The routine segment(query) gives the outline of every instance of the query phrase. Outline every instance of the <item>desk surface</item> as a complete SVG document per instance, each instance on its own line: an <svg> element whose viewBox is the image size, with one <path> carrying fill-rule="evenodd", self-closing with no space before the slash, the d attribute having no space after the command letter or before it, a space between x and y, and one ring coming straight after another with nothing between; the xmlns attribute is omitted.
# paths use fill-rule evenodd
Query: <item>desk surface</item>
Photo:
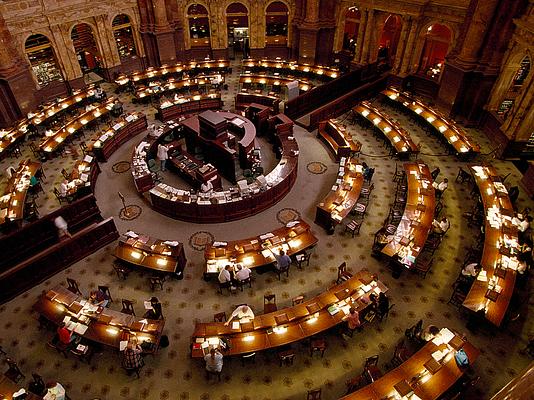
<svg viewBox="0 0 534 400"><path fill-rule="evenodd" d="M432 179L429 168L426 164L419 162L413 162L411 163L405 163L403 167L406 174L408 190L407 195L407 200L402 218L398 226L393 239L382 249L382 253L392 257L396 254L402 261L406 256L416 257L420 254L426 242L428 236L432 228L436 201L435 196L435 191L432 185Z"/></svg>
<svg viewBox="0 0 534 400"><path fill-rule="evenodd" d="M5 400L13 400L13 394L22 388L27 388L23 381L18 384L15 383L3 375L0 378L0 399ZM26 390L27 395L26 400L42 400L42 397L29 392Z"/></svg>
<svg viewBox="0 0 534 400"><path fill-rule="evenodd" d="M403 153L410 152L415 153L419 152L418 146L413 141L409 133L396 122L394 122L390 116L374 107L369 102L363 101L351 110L360 115L370 122L385 135L395 149L397 153Z"/></svg>
<svg viewBox="0 0 534 400"><path fill-rule="evenodd" d="M273 253L279 254L280 249L284 249L287 255L291 256L317 244L318 240L312 232L309 224L302 220L300 220L267 233L250 238L226 242L220 242L220 246L211 245L206 248L204 254L207 267L206 273L217 273L227 265L232 264L241 263L245 266L251 268L257 267L273 263L275 260Z"/></svg>
<svg viewBox="0 0 534 400"><path fill-rule="evenodd" d="M156 239L143 234L139 234L131 231L122 235L115 250L115 256L127 262L160 272L175 273L183 258L185 260L183 244L177 241Z"/></svg>
<svg viewBox="0 0 534 400"><path fill-rule="evenodd" d="M167 94L166 92L172 91L199 85L208 85L212 83L212 80L218 77L214 75L210 75L208 76L201 76L190 78L178 79L170 78L157 87L161 88L156 91L156 85L142 86L136 87L135 91L134 96L139 99L156 94Z"/></svg>
<svg viewBox="0 0 534 400"><path fill-rule="evenodd" d="M511 223L511 218L514 214L514 210L506 190L493 166L471 166L471 170L480 193L485 213L485 236L484 247L480 264L485 272L478 275L463 303L465 307L475 312L485 308L485 318L495 325L500 326L510 302L514 289L516 277L516 272L513 267L517 262L515 255L510 256L503 254L500 249L504 249L504 240L518 243L518 231ZM495 301L488 299L486 295L491 285L500 291ZM510 264L510 268L505 268L504 277L500 274L501 270L497 267L501 264L506 265Z"/></svg>
<svg viewBox="0 0 534 400"><path fill-rule="evenodd" d="M257 74L241 74L239 84L251 84L253 83L258 84L278 86L282 85L286 85L292 82L297 81L299 85L299 89L302 91L307 91L313 87L313 85L310 81L301 79L286 77L272 76Z"/></svg>
<svg viewBox="0 0 534 400"><path fill-rule="evenodd" d="M132 335L137 337L140 343L147 341L158 345L164 326L164 320L148 320L101 307L95 312L89 312L83 305L88 302L80 296L71 292L63 286L58 285L40 297L33 307L35 311L57 326L69 315L72 321L84 321L88 328L81 336L85 339L119 349L120 341L126 340Z"/></svg>
<svg viewBox="0 0 534 400"><path fill-rule="evenodd" d="M41 163L32 161L28 159L20 162L19 166L16 173L14 173L7 183L4 193L0 199L0 224L2 224L8 219L13 221L22 219L23 217L25 202L28 189L29 191L31 177L35 176L41 167Z"/></svg>
<svg viewBox="0 0 534 400"><path fill-rule="evenodd" d="M398 394L395 387L398 383L405 382L410 386L416 396L423 400L436 400L460 378L465 373L465 369L460 369L457 365L454 356L454 350L451 346L442 343L438 346L431 341L425 344L423 348L398 367L394 369L372 383L357 391L343 397L341 400L380 400ZM438 350L447 351L440 368L432 375L424 365L432 358L432 354ZM463 340L459 342L468 356L470 364L473 364L481 352L470 343ZM416 378L418 374L422 374L416 383L410 385L411 380ZM461 339L457 335L456 338Z"/></svg>
<svg viewBox="0 0 534 400"><path fill-rule="evenodd" d="M394 88L388 88L381 93L392 100L402 104L407 108L418 115L440 132L458 154L466 153L470 152L475 153L480 153L480 146L472 139L467 135L465 131L438 111L433 109L419 100L412 97L406 92L400 92Z"/></svg>
<svg viewBox="0 0 534 400"><path fill-rule="evenodd" d="M316 75L320 77L325 76L333 79L338 77L340 74L339 69L332 67L328 67L305 64L299 64L293 61L280 60L256 59L242 59L242 67L255 67L285 70L302 72Z"/></svg>
<svg viewBox="0 0 534 400"><path fill-rule="evenodd" d="M388 291L386 287L380 282L375 280L368 271L362 270L346 281L332 287L315 297L300 304L263 315L256 315L254 319L248 322L242 322L235 328L231 322L227 327L222 322L200 323L196 324L192 340L192 358L203 357L204 349L202 343L210 340L214 346L218 348L218 338L225 338L231 342L231 349L222 352L226 356L237 355L251 352L264 350L292 343L326 330L341 322L351 304L360 312L368 307L368 296L372 292Z"/></svg>

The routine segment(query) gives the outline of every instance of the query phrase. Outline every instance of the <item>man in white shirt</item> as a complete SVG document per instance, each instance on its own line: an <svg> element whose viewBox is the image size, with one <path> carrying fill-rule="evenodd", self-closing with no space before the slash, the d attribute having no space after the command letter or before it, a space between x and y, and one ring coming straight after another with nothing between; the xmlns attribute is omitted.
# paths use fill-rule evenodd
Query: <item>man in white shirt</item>
<svg viewBox="0 0 534 400"><path fill-rule="evenodd" d="M221 269L221 270L218 276L218 279L221 284L229 282L231 282L231 275L230 273L231 267L232 266L228 265L224 267L226 268Z"/></svg>
<svg viewBox="0 0 534 400"><path fill-rule="evenodd" d="M64 179L60 185L60 189L59 191L61 196L65 197L67 194L69 188L68 185L68 180L66 179Z"/></svg>
<svg viewBox="0 0 534 400"><path fill-rule="evenodd" d="M439 221L435 219L434 219L432 223L433 227L433 231L438 234L443 234L449 229L450 225L450 223L446 217L444 217Z"/></svg>
<svg viewBox="0 0 534 400"><path fill-rule="evenodd" d="M237 271L235 275L236 279L240 281L243 281L249 279L251 274L251 270L249 268L245 267L244 267L240 264L238 264L237 267Z"/></svg>
<svg viewBox="0 0 534 400"><path fill-rule="evenodd" d="M436 190L436 194L437 194L441 195L448 187L448 180L446 177L442 182L438 184L435 182L433 182L433 186Z"/></svg>
<svg viewBox="0 0 534 400"><path fill-rule="evenodd" d="M532 217L528 216L527 217L523 219L519 219L518 217L514 216L512 219L512 223L517 226L519 231L524 232L530 227L530 222L532 221Z"/></svg>
<svg viewBox="0 0 534 400"><path fill-rule="evenodd" d="M204 359L206 363L206 369L208 372L212 372L219 373L222 371L223 363L223 356L217 349L213 348L210 351L210 353L205 355Z"/></svg>
<svg viewBox="0 0 534 400"><path fill-rule="evenodd" d="M212 191L213 191L213 183L212 185L211 181L207 181L207 182L202 184L201 187L201 191L204 193L208 193Z"/></svg>
<svg viewBox="0 0 534 400"><path fill-rule="evenodd" d="M461 272L464 276L476 277L478 275L478 271L480 268L478 263L470 263L463 268Z"/></svg>
<svg viewBox="0 0 534 400"><path fill-rule="evenodd" d="M52 382L47 383L47 392L45 396L42 398L45 400L65 400L65 391L64 387L59 383L54 381Z"/></svg>
<svg viewBox="0 0 534 400"><path fill-rule="evenodd" d="M161 171L165 171L166 169L166 162L169 157L168 156L168 148L164 145L160 143L158 146L157 151L157 157L159 161L160 159L160 167Z"/></svg>
<svg viewBox="0 0 534 400"><path fill-rule="evenodd" d="M225 323L224 322L225 326L228 326L231 321L235 318L236 318L240 320L245 318L250 319L254 319L255 316L251 308L247 305L241 305L236 308Z"/></svg>

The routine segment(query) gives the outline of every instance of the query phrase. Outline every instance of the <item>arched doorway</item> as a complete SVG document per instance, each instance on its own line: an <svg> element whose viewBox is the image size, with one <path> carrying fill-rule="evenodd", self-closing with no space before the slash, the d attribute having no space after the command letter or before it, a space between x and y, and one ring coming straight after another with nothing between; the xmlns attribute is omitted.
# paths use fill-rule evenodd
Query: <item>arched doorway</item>
<svg viewBox="0 0 534 400"><path fill-rule="evenodd" d="M288 18L289 10L285 3L278 1L274 1L267 6L266 11L266 46L287 46L288 24Z"/></svg>
<svg viewBox="0 0 534 400"><path fill-rule="evenodd" d="M229 5L226 10L226 17L228 41L228 47L231 55L241 54L243 58L248 58L249 54L249 42L248 9L241 3L236 2Z"/></svg>
<svg viewBox="0 0 534 400"><path fill-rule="evenodd" d="M342 49L349 52L351 55L355 55L356 46L358 39L358 34L360 23L361 16L361 12L355 7L351 7L346 10Z"/></svg>
<svg viewBox="0 0 534 400"><path fill-rule="evenodd" d="M448 53L452 40L452 32L447 26L436 23L427 28L424 39L424 44L419 65L419 73L423 74L428 77L434 79L439 80L446 56Z"/></svg>
<svg viewBox="0 0 534 400"><path fill-rule="evenodd" d="M390 65L393 65L402 27L402 21L400 15L391 15L388 16L384 23L378 46L378 61L386 62Z"/></svg>
<svg viewBox="0 0 534 400"><path fill-rule="evenodd" d="M29 36L25 43L25 51L31 66L32 71L36 79L39 86L44 86L56 81L63 81L63 77L58 65L54 51L50 41L47 37L41 34L37 34Z"/></svg>
<svg viewBox="0 0 534 400"><path fill-rule="evenodd" d="M207 10L202 4L194 3L187 8L187 16L189 29L190 43L190 48L211 48L210 37L209 15Z"/></svg>
<svg viewBox="0 0 534 400"><path fill-rule="evenodd" d="M93 32L92 27L86 23L79 23L72 28L71 35L77 59L83 73L87 73L93 71L97 73L101 72L102 64L102 58L98 49Z"/></svg>
<svg viewBox="0 0 534 400"><path fill-rule="evenodd" d="M510 85L508 89L502 99L497 110L497 114L501 115L504 119L506 115L513 106L515 99L521 90L525 81L529 74L531 69L531 61L530 57L526 54L521 61L519 66L514 75Z"/></svg>
<svg viewBox="0 0 534 400"><path fill-rule="evenodd" d="M133 35L130 19L126 14L120 14L115 17L112 22L112 29L117 47L121 60L131 57L136 56L137 52Z"/></svg>

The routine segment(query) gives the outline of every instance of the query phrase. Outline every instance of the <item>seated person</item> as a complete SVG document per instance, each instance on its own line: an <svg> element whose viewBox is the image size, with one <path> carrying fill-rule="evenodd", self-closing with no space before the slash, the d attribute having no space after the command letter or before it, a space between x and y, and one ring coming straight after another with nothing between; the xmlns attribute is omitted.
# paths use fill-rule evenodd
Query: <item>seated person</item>
<svg viewBox="0 0 534 400"><path fill-rule="evenodd" d="M424 341L428 342L432 340L438 335L440 331L438 327L434 325L429 325L421 332L420 337Z"/></svg>
<svg viewBox="0 0 534 400"><path fill-rule="evenodd" d="M434 219L432 223L433 228L433 232L437 234L444 234L450 228L450 224L449 220L445 217L444 217L439 221L435 219Z"/></svg>
<svg viewBox="0 0 534 400"><path fill-rule="evenodd" d="M68 225L64 218L61 216L59 216L55 218L54 223L56 227L58 230L58 236L60 240L65 238L69 238L73 236L68 232Z"/></svg>
<svg viewBox="0 0 534 400"><path fill-rule="evenodd" d="M201 186L201 191L204 193L208 193L213 191L213 185L211 181L207 181L206 183L202 183Z"/></svg>
<svg viewBox="0 0 534 400"><path fill-rule="evenodd" d="M343 321L347 321L347 326L350 331L352 331L360 326L361 324L359 317L359 314L355 308L351 307L348 314L343 317Z"/></svg>
<svg viewBox="0 0 534 400"><path fill-rule="evenodd" d="M517 226L518 230L521 232L525 232L530 226L531 221L532 223L533 218L530 216L526 216L526 217L522 219L518 218L518 216L514 216L512 219L512 223Z"/></svg>
<svg viewBox="0 0 534 400"><path fill-rule="evenodd" d="M122 104L117 98L114 103L112 107L112 111L114 116L118 116L122 114L123 110Z"/></svg>
<svg viewBox="0 0 534 400"><path fill-rule="evenodd" d="M243 281L249 279L251 274L251 270L249 268L245 267L244 267L240 264L238 264L237 267L237 271L235 274L235 278L239 281Z"/></svg>
<svg viewBox="0 0 534 400"><path fill-rule="evenodd" d="M71 331L66 328L66 324L62 321L57 330L57 338L59 342L60 343L64 345L69 345L77 340L77 335L72 333Z"/></svg>
<svg viewBox="0 0 534 400"><path fill-rule="evenodd" d="M445 178L444 179L441 183L433 182L432 185L435 189L436 191L436 195L441 194L447 189L448 185L448 180L449 179Z"/></svg>
<svg viewBox="0 0 534 400"><path fill-rule="evenodd" d="M151 319L155 320L162 319L163 315L162 314L162 306L158 299L156 297L152 297L150 300L151 308L146 311L144 315L144 318Z"/></svg>
<svg viewBox="0 0 534 400"><path fill-rule="evenodd" d="M283 270L288 269L291 263L291 258L287 255L285 254L284 250L280 250L280 254L278 255L274 254L275 260L276 258L275 268L279 270Z"/></svg>
<svg viewBox="0 0 534 400"><path fill-rule="evenodd" d="M254 319L255 316L251 308L247 305L241 305L236 308L232 313L228 319L223 325L228 326L233 319L236 318L240 320L243 319Z"/></svg>
<svg viewBox="0 0 534 400"><path fill-rule="evenodd" d="M66 197L69 189L69 183L67 179L64 179L60 185L59 191L61 196L64 197Z"/></svg>
<svg viewBox="0 0 534 400"><path fill-rule="evenodd" d="M232 266L230 265L226 265L219 273L218 277L219 283L224 285L227 286L231 284L232 280L232 276L231 272L232 270Z"/></svg>
<svg viewBox="0 0 534 400"><path fill-rule="evenodd" d="M378 296L378 315L381 317L385 316L388 313L389 309L389 300L387 296L386 296L384 292L380 292Z"/></svg>
<svg viewBox="0 0 534 400"><path fill-rule="evenodd" d="M89 301L94 305L105 307L107 307L109 300L108 296L102 290L98 289L99 290L94 290L90 292L90 296Z"/></svg>
<svg viewBox="0 0 534 400"><path fill-rule="evenodd" d="M362 174L364 179L368 179L370 171L370 167L364 162L362 162L362 170L363 170Z"/></svg>
<svg viewBox="0 0 534 400"><path fill-rule="evenodd" d="M213 348L211 348L209 354L204 355L204 360L206 363L206 370L209 372L219 373L222 371L223 363L223 356L217 349Z"/></svg>
<svg viewBox="0 0 534 400"><path fill-rule="evenodd" d="M478 263L471 263L467 265L462 269L461 273L463 276L472 277L476 277L480 271L481 267Z"/></svg>
<svg viewBox="0 0 534 400"><path fill-rule="evenodd" d="M47 392L43 398L45 400L65 400L65 396L66 396L64 387L59 383L55 381L52 381L47 383L46 388L47 388Z"/></svg>
<svg viewBox="0 0 534 400"><path fill-rule="evenodd" d="M131 337L123 353L122 358L122 364L124 368L128 370L132 370L140 368L144 365L144 361L142 357L142 350L140 346L139 346L135 337Z"/></svg>
<svg viewBox="0 0 534 400"><path fill-rule="evenodd" d="M440 168L438 167L436 167L432 172L431 170L431 174L433 181L435 181L440 172Z"/></svg>

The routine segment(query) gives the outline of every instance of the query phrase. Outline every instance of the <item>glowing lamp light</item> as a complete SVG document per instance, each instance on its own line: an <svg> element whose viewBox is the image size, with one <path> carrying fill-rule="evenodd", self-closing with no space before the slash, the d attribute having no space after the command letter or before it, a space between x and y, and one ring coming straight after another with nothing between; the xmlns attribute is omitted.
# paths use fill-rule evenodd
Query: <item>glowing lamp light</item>
<svg viewBox="0 0 534 400"><path fill-rule="evenodd" d="M254 341L254 336L252 335L247 335L242 339L246 342L249 342Z"/></svg>
<svg viewBox="0 0 534 400"><path fill-rule="evenodd" d="M401 139L397 136L396 135L393 139L394 143L398 143L400 140Z"/></svg>
<svg viewBox="0 0 534 400"><path fill-rule="evenodd" d="M220 63L217 65L221 68L225 67L225 64L224 63Z"/></svg>
<svg viewBox="0 0 534 400"><path fill-rule="evenodd" d="M368 116L370 112L367 110L363 110L361 114L365 117L366 117Z"/></svg>
<svg viewBox="0 0 534 400"><path fill-rule="evenodd" d="M294 239L290 241L289 242L290 247L295 248L296 248L302 244L302 240L300 239Z"/></svg>
<svg viewBox="0 0 534 400"><path fill-rule="evenodd" d="M54 140L58 143L59 143L63 142L64 138L62 137L58 137Z"/></svg>
<svg viewBox="0 0 534 400"><path fill-rule="evenodd" d="M18 202L18 200L14 199L16 200L13 200L12 204L13 206L17 206Z"/></svg>
<svg viewBox="0 0 534 400"><path fill-rule="evenodd" d="M433 123L431 122L435 121L436 118L432 117L434 116L429 116L428 118L427 116L427 120L429 123Z"/></svg>
<svg viewBox="0 0 534 400"><path fill-rule="evenodd" d="M274 80L273 85L279 86L280 85L280 81L275 81Z"/></svg>
<svg viewBox="0 0 534 400"><path fill-rule="evenodd" d="M316 74L321 75L323 75L324 71L323 73L323 70L320 69L316 71Z"/></svg>
<svg viewBox="0 0 534 400"><path fill-rule="evenodd" d="M193 95L193 100L200 100L201 98L201 96L199 95L195 95L194 97Z"/></svg>
<svg viewBox="0 0 534 400"><path fill-rule="evenodd" d="M266 82L266 80L264 79L260 79L259 82L261 84L265 84Z"/></svg>
<svg viewBox="0 0 534 400"><path fill-rule="evenodd" d="M246 80L245 78L245 83L252 83L252 79L251 78L247 78Z"/></svg>
<svg viewBox="0 0 534 400"><path fill-rule="evenodd" d="M307 91L309 89L308 85L302 85L302 88L300 88L304 91Z"/></svg>
<svg viewBox="0 0 534 400"><path fill-rule="evenodd" d="M442 125L438 128L441 133L445 132L447 129L448 128L444 125Z"/></svg>
<svg viewBox="0 0 534 400"><path fill-rule="evenodd" d="M338 74L337 76L337 73L333 72L332 74L331 72L331 77L333 78L337 78Z"/></svg>
<svg viewBox="0 0 534 400"><path fill-rule="evenodd" d="M273 332L277 334L283 334L287 332L287 327L283 326L279 327L279 326L273 328Z"/></svg>
<svg viewBox="0 0 534 400"><path fill-rule="evenodd" d="M160 266L165 266L167 265L167 261L168 260L159 258L158 260L157 258L157 264Z"/></svg>
<svg viewBox="0 0 534 400"><path fill-rule="evenodd" d="M101 114L101 112L97 110L97 112L96 110L93 114L95 117L99 117Z"/></svg>
<svg viewBox="0 0 534 400"><path fill-rule="evenodd" d="M136 259L140 259L142 255L141 253L136 251L133 251L130 253L132 257Z"/></svg>
<svg viewBox="0 0 534 400"><path fill-rule="evenodd" d="M75 98L76 102L80 102L82 99L82 97L77 97Z"/></svg>
<svg viewBox="0 0 534 400"><path fill-rule="evenodd" d="M68 104L67 103L63 103L62 106L63 110L64 109L68 107Z"/></svg>
<svg viewBox="0 0 534 400"><path fill-rule="evenodd" d="M397 94L393 93L395 94L390 94L389 97L390 99L395 100L398 98L398 94Z"/></svg>
<svg viewBox="0 0 534 400"><path fill-rule="evenodd" d="M460 151L461 152L467 152L468 150L469 149L465 146L461 146Z"/></svg>
<svg viewBox="0 0 534 400"><path fill-rule="evenodd" d="M68 132L72 134L73 132L74 134L75 130L73 127L69 127L67 130Z"/></svg>
<svg viewBox="0 0 534 400"><path fill-rule="evenodd" d="M376 125L378 125L378 124L381 120L381 119L377 117L373 119L373 123Z"/></svg>
<svg viewBox="0 0 534 400"><path fill-rule="evenodd" d="M418 114L422 113L423 110L419 107L415 109L415 112Z"/></svg>
<svg viewBox="0 0 534 400"><path fill-rule="evenodd" d="M119 330L115 328L111 327L110 327L106 329L106 332L110 334L111 335L117 335L119 332Z"/></svg>
<svg viewBox="0 0 534 400"><path fill-rule="evenodd" d="M243 264L247 265L251 265L255 262L254 261L253 257L245 257L242 261Z"/></svg>
<svg viewBox="0 0 534 400"><path fill-rule="evenodd" d="M60 311L64 311L64 306L61 304L57 304L55 305L56 309L58 309Z"/></svg>
<svg viewBox="0 0 534 400"><path fill-rule="evenodd" d="M48 146L44 149L46 152L51 152L52 151L52 147Z"/></svg>
<svg viewBox="0 0 534 400"><path fill-rule="evenodd" d="M391 130L391 128L387 126L384 128L384 131L385 133L389 133Z"/></svg>
<svg viewBox="0 0 534 400"><path fill-rule="evenodd" d="M84 118L85 119L83 119L80 121L82 125L84 125L88 123L88 120Z"/></svg>

